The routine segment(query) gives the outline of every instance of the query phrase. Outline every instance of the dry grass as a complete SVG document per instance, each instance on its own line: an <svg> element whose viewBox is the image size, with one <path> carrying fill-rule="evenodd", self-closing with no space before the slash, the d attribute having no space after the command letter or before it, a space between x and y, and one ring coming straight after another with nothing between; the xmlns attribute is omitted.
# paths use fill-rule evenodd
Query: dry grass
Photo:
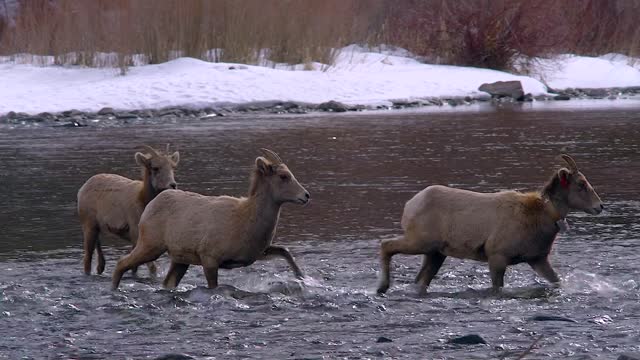
<svg viewBox="0 0 640 360"><path fill-rule="evenodd" d="M60 0L51 2L47 0L22 1L16 25L0 36L0 55L22 53L55 56L55 64L68 64L92 66L125 66L137 54L142 54L147 63L161 63L183 55L210 61L253 63L263 60L292 64L318 62L331 63L336 48L368 38L376 18L381 12L383 0L328 0L322 1L296 0ZM117 60L107 59L110 64L102 64L98 53L118 53Z"/></svg>
<svg viewBox="0 0 640 360"><path fill-rule="evenodd" d="M9 26L0 18L0 55L27 54L52 56L54 64L119 67L124 71L133 63L161 63L183 55L209 61L305 64L305 68L312 68L312 62L332 63L339 48L351 43L386 44L404 47L431 62L513 70L514 59L569 52L588 55L616 52L636 56L640 55L640 29L636 24L640 11L640 0L594 0L572 1L536 0L211 0L23 0L14 25ZM33 58L33 61L49 64L51 58Z"/></svg>

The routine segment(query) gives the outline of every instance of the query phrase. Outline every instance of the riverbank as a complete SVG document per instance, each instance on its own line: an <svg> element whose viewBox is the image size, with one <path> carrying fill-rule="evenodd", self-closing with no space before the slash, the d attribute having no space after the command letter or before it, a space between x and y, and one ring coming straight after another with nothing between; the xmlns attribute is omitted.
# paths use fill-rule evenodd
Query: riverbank
<svg viewBox="0 0 640 360"><path fill-rule="evenodd" d="M86 121L113 117L119 119L174 116L206 117L237 113L304 113L318 111L338 112L432 106L456 106L488 101L543 101L594 98L616 99L640 94L640 71L633 59L616 55L609 55L597 58L564 55L549 59L536 59L527 65L530 76L515 75L505 72L477 68L424 64L411 54L401 49L380 48L373 51L353 46L341 50L333 66L316 63L292 66L263 62L262 66L222 63L211 63L189 58L181 58L161 64L132 67L124 77L115 69L47 66L42 67L6 61L0 64L0 78L3 82L0 92L0 122L74 121L81 126ZM524 96L517 98L493 96L479 89L482 84L514 80L520 83Z"/></svg>

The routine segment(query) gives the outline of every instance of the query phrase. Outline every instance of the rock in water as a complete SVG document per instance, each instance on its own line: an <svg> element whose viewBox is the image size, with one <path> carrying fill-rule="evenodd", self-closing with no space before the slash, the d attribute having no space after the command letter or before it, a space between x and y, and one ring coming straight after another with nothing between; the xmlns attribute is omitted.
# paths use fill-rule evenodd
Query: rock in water
<svg viewBox="0 0 640 360"><path fill-rule="evenodd" d="M471 335L467 335L451 339L448 342L452 344L470 345L481 344L487 344L487 342L480 336L476 334L469 334Z"/></svg>
<svg viewBox="0 0 640 360"><path fill-rule="evenodd" d="M524 91L522 85L520 81L499 81L492 83L485 83L480 86L478 90L486 92L497 98L510 97L515 100L522 101L524 98Z"/></svg>
<svg viewBox="0 0 640 360"><path fill-rule="evenodd" d="M379 343L388 343L393 342L393 340L389 338L382 336L381 336L377 338L376 342Z"/></svg>
<svg viewBox="0 0 640 360"><path fill-rule="evenodd" d="M192 357L187 355L179 354L167 354L156 358L153 360L194 360L196 359Z"/></svg>
<svg viewBox="0 0 640 360"><path fill-rule="evenodd" d="M530 320L537 321L555 321L568 322L577 323L577 321L563 316L549 315L538 315L531 317Z"/></svg>
<svg viewBox="0 0 640 360"><path fill-rule="evenodd" d="M640 353L623 353L616 359L619 360L640 360Z"/></svg>

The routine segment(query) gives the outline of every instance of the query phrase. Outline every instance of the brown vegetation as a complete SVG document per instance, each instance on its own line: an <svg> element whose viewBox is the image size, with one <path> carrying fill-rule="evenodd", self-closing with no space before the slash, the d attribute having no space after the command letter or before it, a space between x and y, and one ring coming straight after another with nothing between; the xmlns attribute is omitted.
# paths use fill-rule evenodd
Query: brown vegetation
<svg viewBox="0 0 640 360"><path fill-rule="evenodd" d="M504 69L510 69L518 56L530 57L568 52L589 55L617 52L637 56L640 52L640 28L635 24L640 12L640 0L586 0L577 2L548 0L326 0L91 0L22 0L17 17L9 27L0 17L0 56L22 53L53 56L54 64L74 64L90 66L125 66L136 63L159 63L181 56L188 56L210 61L256 63L266 59L274 62L296 64L315 61L331 64L337 48L351 43L388 44L406 48L430 62ZM95 56L99 53L111 53L110 56Z"/></svg>

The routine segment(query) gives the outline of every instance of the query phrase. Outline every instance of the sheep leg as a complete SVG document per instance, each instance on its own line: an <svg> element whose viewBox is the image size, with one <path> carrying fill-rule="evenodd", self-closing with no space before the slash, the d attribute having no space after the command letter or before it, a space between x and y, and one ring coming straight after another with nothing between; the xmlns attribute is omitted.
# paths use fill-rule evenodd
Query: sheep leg
<svg viewBox="0 0 640 360"><path fill-rule="evenodd" d="M163 285L166 288L173 288L177 287L179 283L189 268L189 264L176 263L172 261L168 272L164 280ZM152 264L151 262L147 264Z"/></svg>
<svg viewBox="0 0 640 360"><path fill-rule="evenodd" d="M304 275L296 263L293 257L289 251L285 247L275 246L269 246L264 252L263 259L274 257L280 257L285 259L292 270L295 276L299 279L303 279Z"/></svg>
<svg viewBox="0 0 640 360"><path fill-rule="evenodd" d="M154 262L150 262L146 264L146 265L149 271L151 277L156 277L157 275L157 267L155 263Z"/></svg>
<svg viewBox="0 0 640 360"><path fill-rule="evenodd" d="M420 246L416 246L414 242L407 241L404 236L396 237L398 238L382 241L380 253L381 261L381 265L380 282L377 291L379 294L383 294L388 290L390 283L390 262L392 256L399 253L404 254L409 254L411 255L420 254L424 252Z"/></svg>
<svg viewBox="0 0 640 360"><path fill-rule="evenodd" d="M544 258L533 261L528 261L529 265L533 268L535 272L544 278L551 283L556 284L560 284L560 278L550 264L548 258Z"/></svg>
<svg viewBox="0 0 640 360"><path fill-rule="evenodd" d="M98 274L102 274L104 272L106 263L105 258L103 253L100 239L98 238L96 241L96 250L98 257L98 263L97 268L96 270Z"/></svg>
<svg viewBox="0 0 640 360"><path fill-rule="evenodd" d="M504 277L506 269L508 262L504 256L495 255L488 258L488 260L492 283L493 291L498 292L504 285Z"/></svg>
<svg viewBox="0 0 640 360"><path fill-rule="evenodd" d="M417 276L418 290L419 294L422 295L426 294L426 291L431 282L438 272L447 257L439 252L430 252L432 253L425 254L423 264L421 269Z"/></svg>
<svg viewBox="0 0 640 360"><path fill-rule="evenodd" d="M208 286L208 288L212 289L217 287L218 285L218 265L216 264L217 265L208 266L204 267L205 276L207 280Z"/></svg>
<svg viewBox="0 0 640 360"><path fill-rule="evenodd" d="M159 257L166 251L166 248L145 248L142 246L136 246L133 251L118 261L112 277L112 289L114 290L118 288L120 280L125 272L141 265L142 264L156 260Z"/></svg>
<svg viewBox="0 0 640 360"><path fill-rule="evenodd" d="M84 251L84 271L87 275L91 274L91 265L92 261L93 253L96 247L96 243L98 242L99 230L95 224L85 224L83 227L83 231L84 239L83 237Z"/></svg>

